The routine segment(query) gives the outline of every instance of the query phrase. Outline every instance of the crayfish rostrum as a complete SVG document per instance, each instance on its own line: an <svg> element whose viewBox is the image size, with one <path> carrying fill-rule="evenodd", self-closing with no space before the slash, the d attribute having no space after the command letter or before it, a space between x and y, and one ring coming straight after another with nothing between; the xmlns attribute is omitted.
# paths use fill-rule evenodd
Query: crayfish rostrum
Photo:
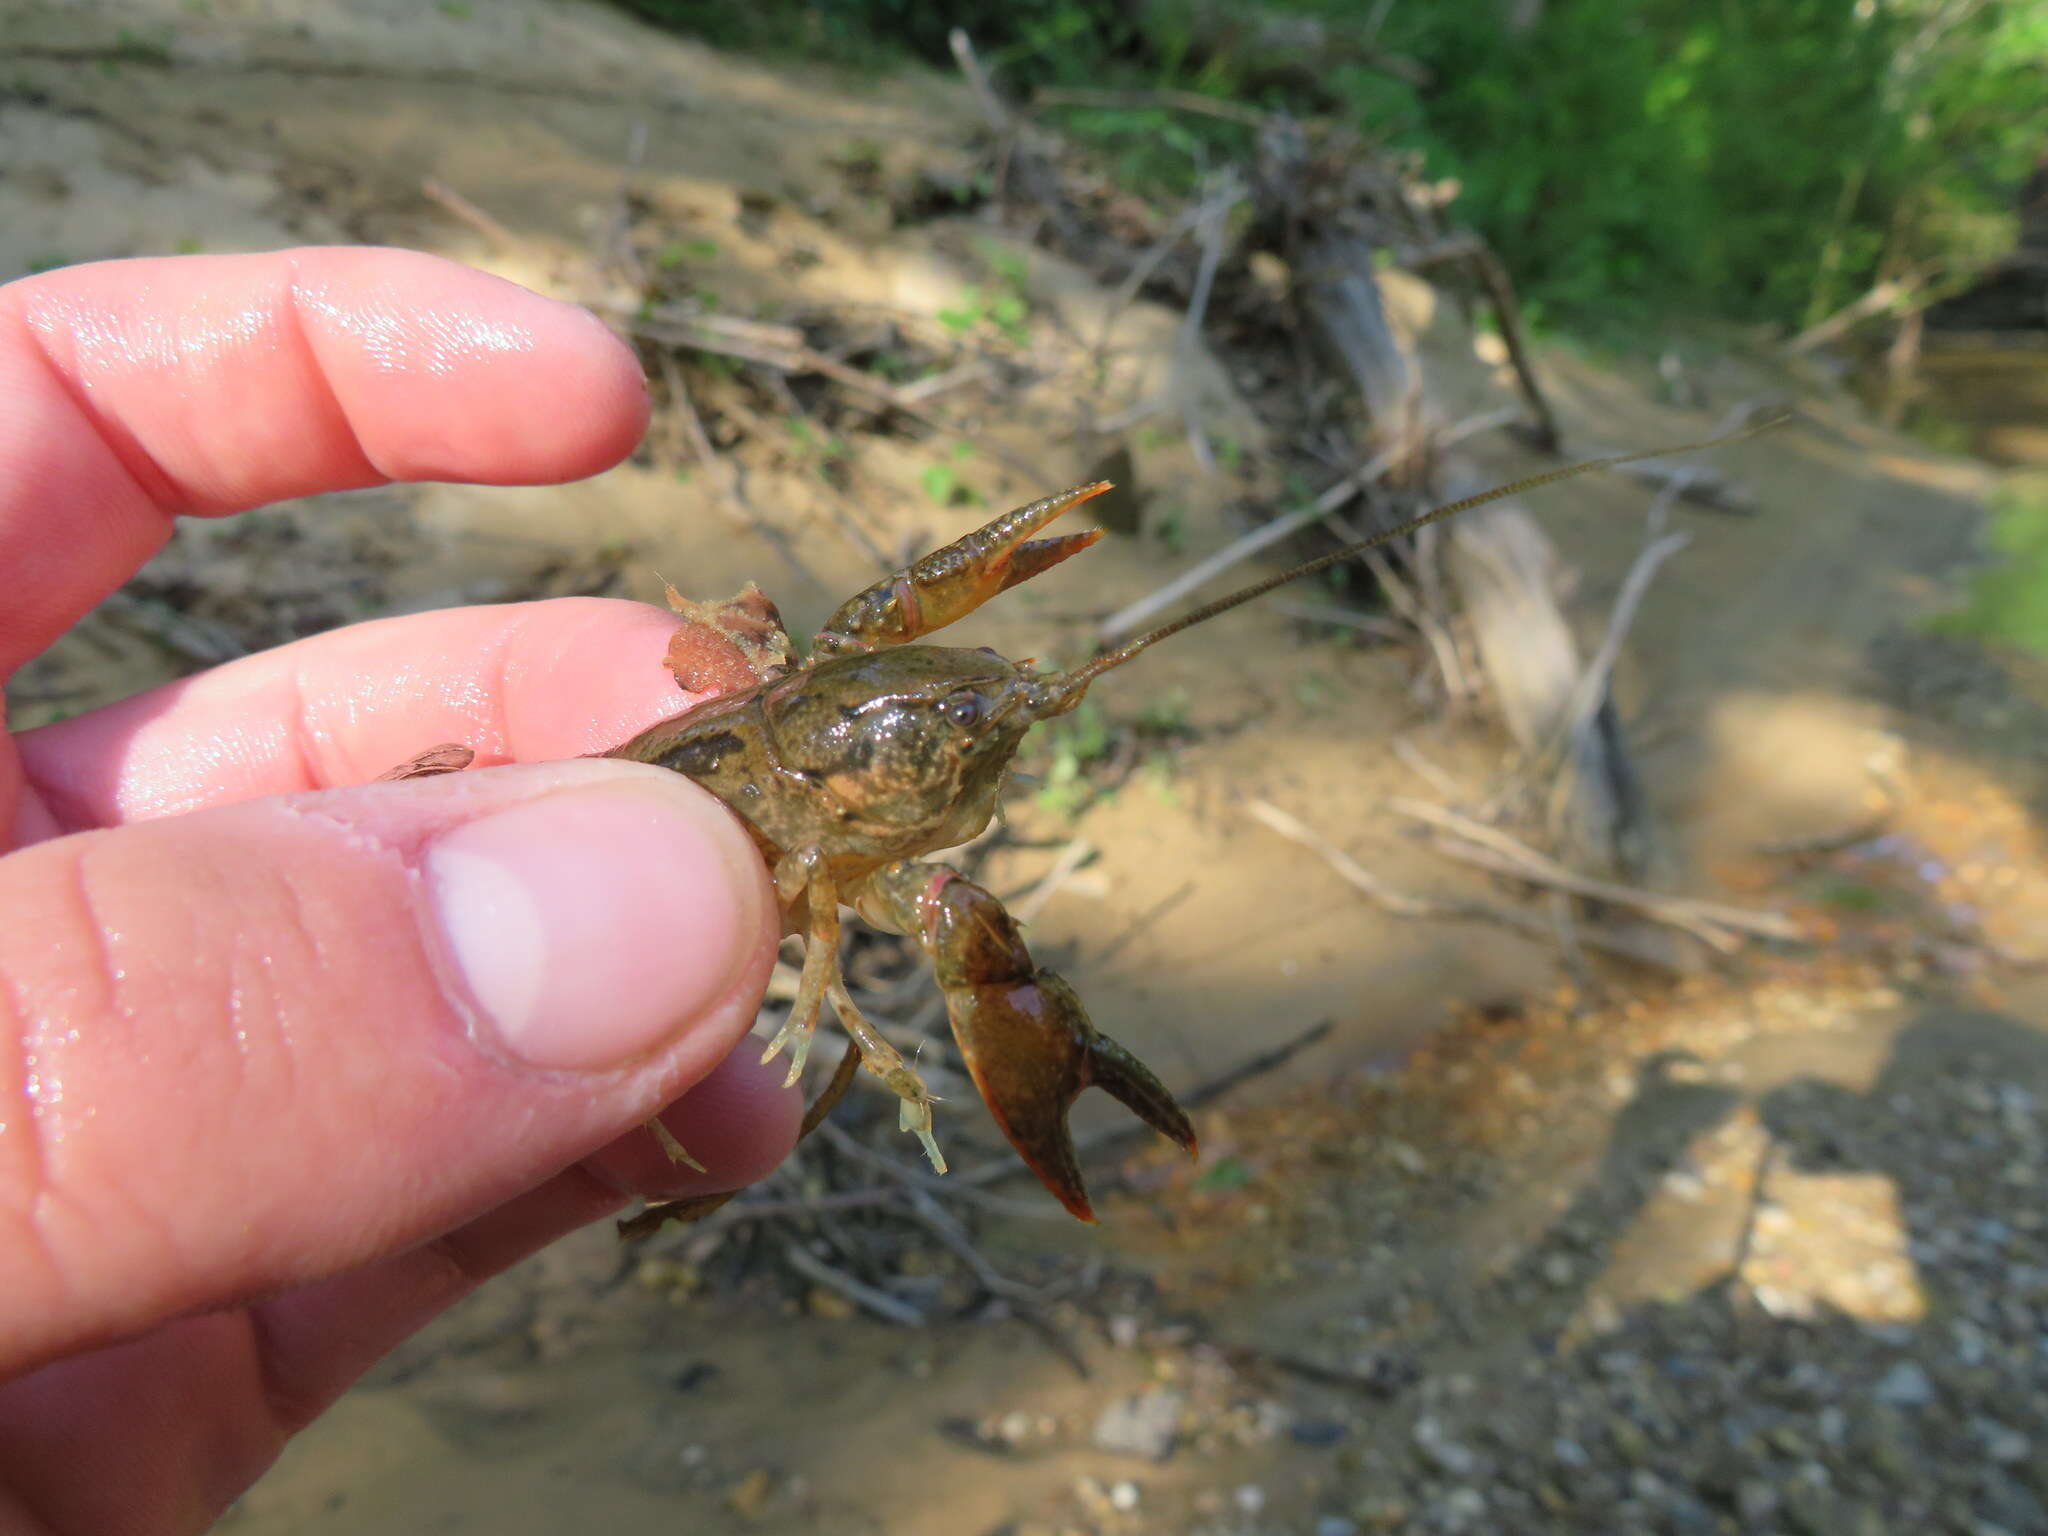
<svg viewBox="0 0 2048 1536"><path fill-rule="evenodd" d="M1434 509L1395 528L1253 584L1068 671L1042 673L992 652L918 643L990 598L1089 547L1101 530L1035 540L1031 534L1110 486L1091 483L1033 502L885 577L838 608L814 638L808 658L793 661L773 607L752 587L724 606L671 602L746 658L739 685L653 727L607 754L670 768L709 788L743 820L770 866L789 934L802 934L807 948L795 999L763 1059L789 1052L791 1082L801 1071L827 1002L855 1041L805 1123L813 1126L849 1080L855 1057L901 1098L901 1122L945 1171L932 1131L931 1097L918 1073L860 1012L839 973L840 907L850 907L873 926L911 937L931 959L957 1042L975 1084L1015 1151L1074 1216L1094 1220L1066 1119L1082 1090L1097 1085L1192 1155L1196 1132L1173 1096L1141 1061L1095 1028L1069 984L1035 964L1013 920L991 893L924 855L968 842L991 822L1009 765L1031 725L1072 711L1095 679L1166 636L1438 519L1488 501L1601 467L1707 446L1691 444L1576 463ZM622 1227L631 1236L708 1210L722 1198L658 1202ZM435 772L460 763L424 755L407 772ZM684 682L685 662L687 626L669 660ZM673 1156L688 1155L652 1121Z"/></svg>

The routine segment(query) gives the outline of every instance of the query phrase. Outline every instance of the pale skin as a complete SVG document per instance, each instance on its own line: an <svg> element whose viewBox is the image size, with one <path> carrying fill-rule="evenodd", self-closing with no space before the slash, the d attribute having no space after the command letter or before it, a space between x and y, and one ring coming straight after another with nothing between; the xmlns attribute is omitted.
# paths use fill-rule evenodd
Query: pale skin
<svg viewBox="0 0 2048 1536"><path fill-rule="evenodd" d="M635 763L582 761L687 705L660 663L672 619L633 603L567 601L411 615L315 638L0 744L0 1533L164 1533L202 1530L362 1369L485 1277L640 1194L678 1195L751 1183L787 1152L801 1105L741 1042L772 961L778 926L767 872L725 810L679 776ZM632 356L587 315L443 261L403 252L339 249L105 264L50 273L0 290L0 680L57 637L159 547L176 515L220 516L285 497L396 480L564 481L600 471L631 449L646 421L645 393ZM436 741L463 741L500 768L398 784L367 782ZM501 930L533 916L504 883L552 850L542 901L579 900L511 942ZM712 1172L679 1170L636 1125L658 1112Z"/></svg>

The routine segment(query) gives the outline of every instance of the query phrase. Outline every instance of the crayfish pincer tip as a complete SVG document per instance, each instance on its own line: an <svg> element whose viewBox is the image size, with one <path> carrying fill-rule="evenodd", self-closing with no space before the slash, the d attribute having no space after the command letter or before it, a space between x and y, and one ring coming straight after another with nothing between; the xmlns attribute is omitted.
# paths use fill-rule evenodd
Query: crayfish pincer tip
<svg viewBox="0 0 2048 1536"><path fill-rule="evenodd" d="M1091 1082L1111 1094L1149 1126L1194 1156L1198 1149L1198 1137L1186 1113L1159 1080L1136 1056L1107 1036L1096 1033L1088 1047Z"/></svg>

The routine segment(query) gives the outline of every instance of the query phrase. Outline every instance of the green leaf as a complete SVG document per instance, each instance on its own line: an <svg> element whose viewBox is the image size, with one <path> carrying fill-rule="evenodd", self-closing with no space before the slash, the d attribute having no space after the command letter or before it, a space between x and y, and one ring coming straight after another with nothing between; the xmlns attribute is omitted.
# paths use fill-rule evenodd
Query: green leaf
<svg viewBox="0 0 2048 1536"><path fill-rule="evenodd" d="M1250 1183L1255 1171L1245 1159L1234 1155L1226 1155L1219 1158L1202 1171L1193 1182L1193 1187L1198 1191L1206 1193L1224 1193L1241 1189Z"/></svg>

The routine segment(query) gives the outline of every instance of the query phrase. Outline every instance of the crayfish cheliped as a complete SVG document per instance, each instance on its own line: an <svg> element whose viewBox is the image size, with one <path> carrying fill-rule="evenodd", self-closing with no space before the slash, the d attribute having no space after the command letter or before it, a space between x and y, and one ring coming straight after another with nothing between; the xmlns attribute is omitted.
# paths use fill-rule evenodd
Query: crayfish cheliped
<svg viewBox="0 0 2048 1536"><path fill-rule="evenodd" d="M1192 1155L1197 1136L1185 1112L1143 1062L1095 1028L1068 983L1035 965L1012 919L993 895L925 854L967 843L991 822L1009 765L1031 725L1072 711L1096 678L1173 633L1453 513L1590 470L1711 446L1699 443L1579 462L1433 509L1409 522L1257 582L1065 672L1042 673L989 651L917 643L999 593L1089 547L1101 530L1035 540L1030 535L1109 485L1083 485L1019 508L872 585L837 609L814 638L808 658L792 662L774 607L752 587L726 605L675 604L721 632L747 663L737 686L651 728L606 755L668 767L711 790L743 820L770 866L788 932L804 936L807 949L793 1004L763 1060L788 1050L792 1083L800 1073L827 1002L854 1040L832 1083L805 1118L808 1131L843 1090L858 1060L901 1098L901 1122L945 1171L932 1131L931 1097L918 1073L861 1013L839 973L840 907L850 907L873 926L912 938L931 959L956 1039L972 1079L1016 1153L1074 1216L1094 1220L1066 1120L1084 1088L1099 1086ZM638 1237L667 1219L696 1217L727 1197L653 1203L621 1230ZM462 766L422 754L411 773ZM672 1157L688 1155L653 1121Z"/></svg>

